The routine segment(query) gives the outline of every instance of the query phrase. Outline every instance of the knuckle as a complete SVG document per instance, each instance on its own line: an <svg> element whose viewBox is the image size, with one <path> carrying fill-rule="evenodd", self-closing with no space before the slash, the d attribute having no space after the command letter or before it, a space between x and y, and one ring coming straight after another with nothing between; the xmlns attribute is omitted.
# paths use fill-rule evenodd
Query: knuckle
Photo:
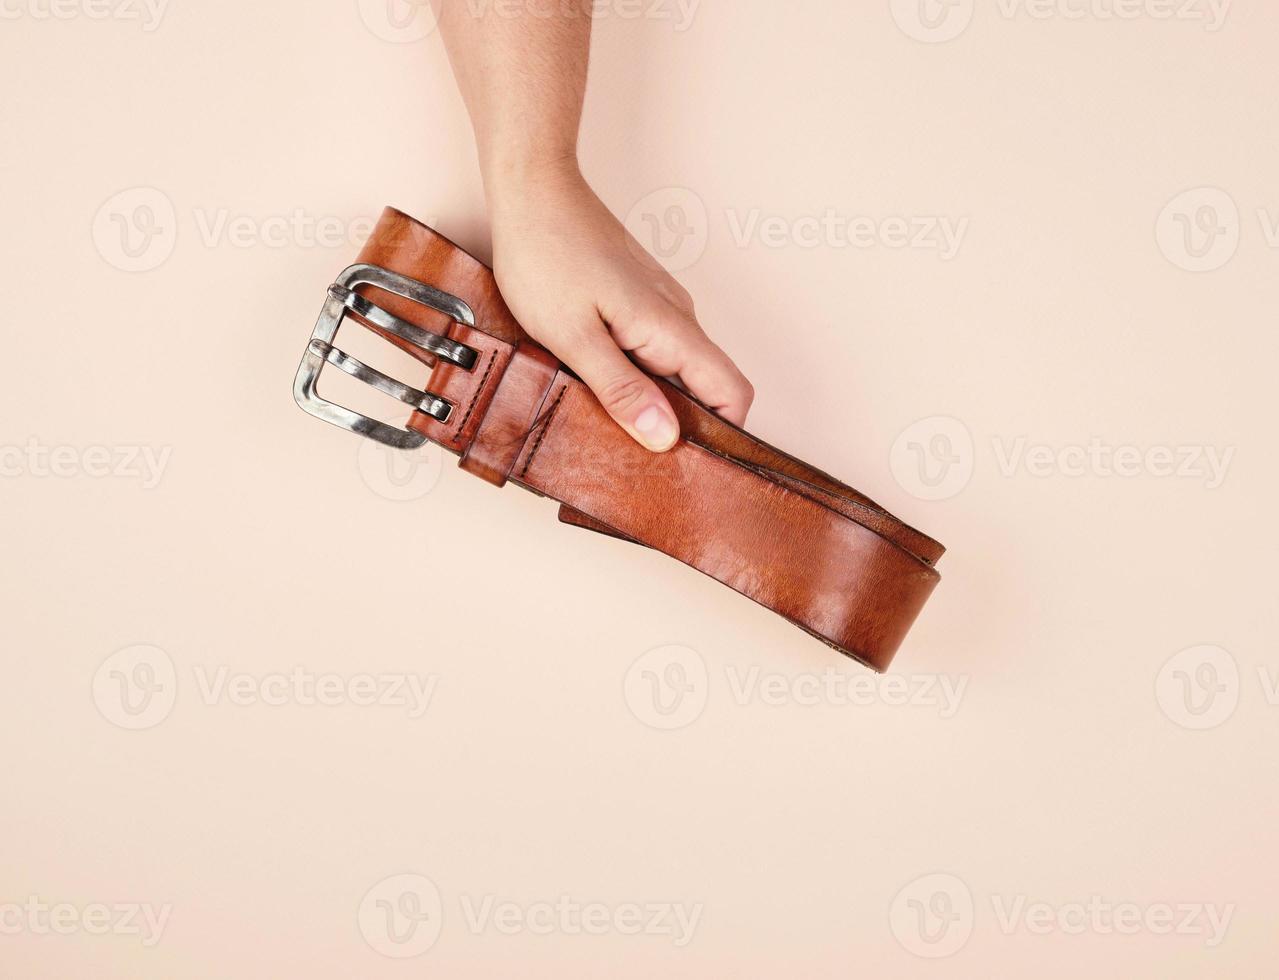
<svg viewBox="0 0 1279 980"><path fill-rule="evenodd" d="M694 301L690 292L677 281L673 279L668 279L659 285L659 290L669 302L682 312L692 316L694 309Z"/></svg>
<svg viewBox="0 0 1279 980"><path fill-rule="evenodd" d="M695 319L689 313L668 305L656 313L654 321L658 331L691 347L695 347L706 339L704 333Z"/></svg>
<svg viewBox="0 0 1279 980"><path fill-rule="evenodd" d="M647 383L640 376L624 376L612 380L602 385L597 395L604 408L611 413L622 412L636 404L647 392Z"/></svg>
<svg viewBox="0 0 1279 980"><path fill-rule="evenodd" d="M568 318L559 321L560 325L548 332L555 334L560 341L567 346L576 349L583 348L601 335L601 327L597 324L593 324L574 318Z"/></svg>

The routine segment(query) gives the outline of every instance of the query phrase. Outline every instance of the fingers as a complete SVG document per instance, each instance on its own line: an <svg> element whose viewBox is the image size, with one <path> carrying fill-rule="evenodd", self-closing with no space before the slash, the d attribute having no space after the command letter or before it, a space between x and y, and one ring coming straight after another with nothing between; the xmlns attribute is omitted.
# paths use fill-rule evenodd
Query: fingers
<svg viewBox="0 0 1279 980"><path fill-rule="evenodd" d="M631 349L646 371L662 376L678 376L688 391L723 417L739 426L744 423L754 398L753 386L724 351L710 340L691 315L673 307L663 304L650 307L626 333L643 335L644 341Z"/></svg>
<svg viewBox="0 0 1279 980"><path fill-rule="evenodd" d="M679 429L673 410L654 382L628 359L600 321L588 324L552 346L553 353L577 373L596 396L609 415L634 439L649 450L662 453L672 448L679 439Z"/></svg>
<svg viewBox="0 0 1279 980"><path fill-rule="evenodd" d="M724 351L698 331L703 341L699 344L690 342L684 363L677 373L691 393L727 420L739 426L743 426L754 399L754 388Z"/></svg>

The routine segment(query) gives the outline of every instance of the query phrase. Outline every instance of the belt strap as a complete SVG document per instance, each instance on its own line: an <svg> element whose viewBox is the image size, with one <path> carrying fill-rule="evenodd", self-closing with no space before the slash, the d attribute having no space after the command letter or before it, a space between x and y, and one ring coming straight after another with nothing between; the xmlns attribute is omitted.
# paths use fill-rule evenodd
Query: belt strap
<svg viewBox="0 0 1279 980"><path fill-rule="evenodd" d="M680 421L682 439L666 454L652 454L638 445L611 420L584 384L522 330L501 298L491 269L444 237L394 208L386 209L358 259L331 290L294 387L300 405L321 418L400 448L411 448L429 440L461 456L461 468L499 487L510 482L560 502L560 521L654 548L685 563L782 615L826 644L878 671L886 668L940 577L933 567L944 551L940 544L903 523L857 491L728 423L672 383L657 379ZM426 393L412 389L350 358L331 344L344 316L355 319L433 368ZM327 362L415 406L404 432L323 401L315 392L315 378Z"/></svg>

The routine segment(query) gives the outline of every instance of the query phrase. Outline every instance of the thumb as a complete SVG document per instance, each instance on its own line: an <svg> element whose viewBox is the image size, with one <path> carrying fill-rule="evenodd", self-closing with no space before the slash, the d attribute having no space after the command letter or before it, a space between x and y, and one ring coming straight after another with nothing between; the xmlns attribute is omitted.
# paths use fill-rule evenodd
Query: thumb
<svg viewBox="0 0 1279 980"><path fill-rule="evenodd" d="M635 366L618 347L601 321L596 326L576 334L564 350L554 351L590 388L606 411L622 429L648 450L664 453L675 445L680 435L677 420L667 400L652 379Z"/></svg>

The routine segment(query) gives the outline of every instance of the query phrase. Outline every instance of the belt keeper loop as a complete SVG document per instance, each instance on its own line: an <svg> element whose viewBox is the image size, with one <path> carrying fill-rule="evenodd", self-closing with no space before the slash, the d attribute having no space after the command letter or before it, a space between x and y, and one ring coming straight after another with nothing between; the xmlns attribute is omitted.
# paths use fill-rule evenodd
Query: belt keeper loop
<svg viewBox="0 0 1279 980"><path fill-rule="evenodd" d="M469 445L459 461L460 468L498 487L505 485L538 419L560 369L560 364L549 352L535 344L520 342L516 347Z"/></svg>

